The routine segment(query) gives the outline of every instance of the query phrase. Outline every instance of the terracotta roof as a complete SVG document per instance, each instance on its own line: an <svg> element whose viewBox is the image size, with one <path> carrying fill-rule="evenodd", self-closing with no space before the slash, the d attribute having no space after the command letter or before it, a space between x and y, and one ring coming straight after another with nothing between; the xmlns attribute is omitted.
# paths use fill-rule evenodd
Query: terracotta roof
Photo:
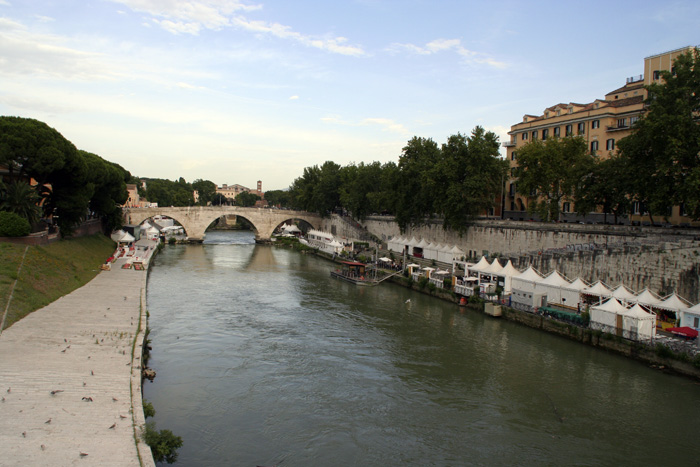
<svg viewBox="0 0 700 467"><path fill-rule="evenodd" d="M607 101L608 105L615 108L620 107L639 104L644 102L644 96L634 96L632 97L623 99L613 100Z"/></svg>
<svg viewBox="0 0 700 467"><path fill-rule="evenodd" d="M638 82L628 84L607 93L606 95L608 95L616 93L632 91L640 89L644 87L644 85L642 81L638 81Z"/></svg>

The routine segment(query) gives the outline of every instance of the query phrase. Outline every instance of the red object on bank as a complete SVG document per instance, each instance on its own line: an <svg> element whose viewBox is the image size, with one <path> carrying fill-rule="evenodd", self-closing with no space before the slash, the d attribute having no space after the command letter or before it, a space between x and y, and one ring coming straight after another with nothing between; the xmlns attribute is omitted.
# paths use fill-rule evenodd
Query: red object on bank
<svg viewBox="0 0 700 467"><path fill-rule="evenodd" d="M687 327L680 327L668 328L667 331L671 333L679 336L688 338L693 339L698 337L698 331L692 328L685 326Z"/></svg>

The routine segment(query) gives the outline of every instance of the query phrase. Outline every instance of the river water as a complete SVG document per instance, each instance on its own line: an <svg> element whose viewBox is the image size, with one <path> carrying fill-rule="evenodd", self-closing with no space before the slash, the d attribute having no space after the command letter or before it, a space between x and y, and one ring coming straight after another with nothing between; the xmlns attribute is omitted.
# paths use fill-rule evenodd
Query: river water
<svg viewBox="0 0 700 467"><path fill-rule="evenodd" d="M184 446L179 451L178 465L272 466L499 465L697 465L700 461L700 386L691 380L664 374L619 356L478 313L389 284L367 289L330 278L331 264L319 258L269 246L256 246L250 232L209 232L204 245L169 245L160 253L150 271L147 300L153 350L149 365L158 372L154 383L144 382L144 397L155 406L157 429L167 428L183 438Z"/></svg>

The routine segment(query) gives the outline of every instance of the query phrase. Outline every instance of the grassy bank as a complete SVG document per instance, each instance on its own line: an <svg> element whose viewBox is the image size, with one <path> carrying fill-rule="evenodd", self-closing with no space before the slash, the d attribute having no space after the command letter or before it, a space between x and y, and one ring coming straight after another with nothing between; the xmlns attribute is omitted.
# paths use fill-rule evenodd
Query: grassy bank
<svg viewBox="0 0 700 467"><path fill-rule="evenodd" d="M62 240L49 245L29 246L19 276L17 274L26 246L0 242L0 319L6 308L14 281L18 279L5 322L5 328L32 312L71 292L88 282L98 274L100 265L113 253L115 246L114 242L104 235L99 234L93 236Z"/></svg>

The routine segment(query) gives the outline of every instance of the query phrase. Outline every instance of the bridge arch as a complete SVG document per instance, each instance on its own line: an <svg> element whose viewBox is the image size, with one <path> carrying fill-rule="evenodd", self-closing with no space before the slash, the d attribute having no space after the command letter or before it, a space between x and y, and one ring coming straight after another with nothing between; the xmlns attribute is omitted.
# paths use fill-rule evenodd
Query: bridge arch
<svg viewBox="0 0 700 467"><path fill-rule="evenodd" d="M269 242L276 227L291 219L300 219L317 229L321 223L321 217L316 214L300 211L295 211L260 208L249 208L234 206L197 206L189 207L125 208L124 213L125 221L130 224L140 224L145 220L160 215L169 217L180 223L186 232L188 241L197 242L203 241L207 227L218 218L225 215L235 215L243 217L251 223L255 232L256 242L262 243Z"/></svg>

